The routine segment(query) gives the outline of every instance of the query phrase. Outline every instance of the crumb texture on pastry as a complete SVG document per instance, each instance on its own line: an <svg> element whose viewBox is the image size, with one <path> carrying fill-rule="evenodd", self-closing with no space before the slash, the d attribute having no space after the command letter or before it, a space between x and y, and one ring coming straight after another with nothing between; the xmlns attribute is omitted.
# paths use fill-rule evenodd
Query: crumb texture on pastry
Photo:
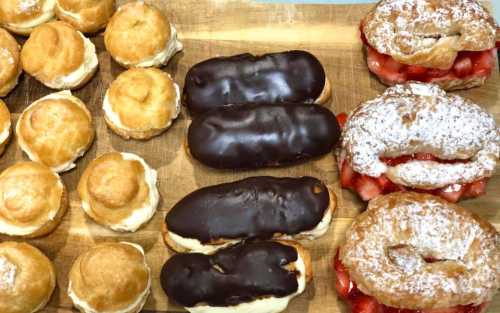
<svg viewBox="0 0 500 313"><path fill-rule="evenodd" d="M385 174L395 183L413 188L431 189L443 187L452 184L469 183L479 179L492 176L500 153L500 130L491 114L472 102L457 95L449 94L433 84L411 82L406 84L388 88L383 94L376 98L363 103L350 114L342 134L340 154L340 161L349 160L354 170L359 173L374 177ZM396 157L404 155L411 155L418 152L431 154L443 160L462 160L466 161L450 164L440 164L436 162L415 160L391 167L379 159L383 157Z"/></svg>
<svg viewBox="0 0 500 313"><path fill-rule="evenodd" d="M367 211L357 217L346 233L346 241L340 252L341 262L347 267L349 274L362 292L376 298L378 302L391 307L411 309L422 309L445 308L471 304L477 305L490 301L500 285L500 235L492 225L460 207L435 196L416 193L395 193L378 197L369 203Z"/></svg>
<svg viewBox="0 0 500 313"><path fill-rule="evenodd" d="M105 27L115 10L115 0L56 0L56 5L55 12L58 18L70 24L78 30L84 32L93 33Z"/></svg>
<svg viewBox="0 0 500 313"><path fill-rule="evenodd" d="M0 96L5 96L14 88L17 83L19 75L21 74L22 68L20 60L20 48L15 38L11 35L4 29L0 28Z"/></svg>
<svg viewBox="0 0 500 313"><path fill-rule="evenodd" d="M389 55L399 62L407 64L415 64L432 68L447 69L451 67L459 51L478 51L487 50L495 47L496 24L493 18L483 6L476 0L383 0L378 3L362 22L362 29L370 45L380 53Z"/></svg>

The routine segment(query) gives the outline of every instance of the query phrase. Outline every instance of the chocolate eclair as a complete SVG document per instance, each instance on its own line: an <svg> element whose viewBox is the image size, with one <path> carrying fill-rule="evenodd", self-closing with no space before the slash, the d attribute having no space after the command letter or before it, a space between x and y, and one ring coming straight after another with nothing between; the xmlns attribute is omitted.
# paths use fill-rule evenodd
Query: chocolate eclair
<svg viewBox="0 0 500 313"><path fill-rule="evenodd" d="M197 115L217 107L250 103L260 104L277 103L294 103L323 104L331 97L331 88L323 67L319 60L309 52L296 50L276 53L272 53L256 56L248 53L226 57L219 57L206 60L193 66L188 72L185 79L183 101L192 115Z"/></svg>
<svg viewBox="0 0 500 313"><path fill-rule="evenodd" d="M278 104L256 105L250 105L234 106L215 109L201 115L196 116L189 127L187 140L189 152L195 159L208 166L221 169L253 169L289 165L299 163L331 152L340 137L340 127L334 114L323 106L303 104L290 105L286 104Z"/></svg>
<svg viewBox="0 0 500 313"><path fill-rule="evenodd" d="M177 252L196 252L209 254L219 249L234 245L243 240L258 238L262 240L282 238L307 239L312 240L325 234L328 229L337 204L335 194L329 190L327 186L317 179L312 177L290 178L280 178L261 176L247 178L242 180L208 187L197 190L187 195L172 208L166 216L163 231L163 236L167 245Z"/></svg>
<svg viewBox="0 0 500 313"><path fill-rule="evenodd" d="M182 306L190 312L204 313L209 312L227 313L231 312L276 313L285 310L290 300L304 291L306 285L312 278L311 260L308 252L297 243L285 241L269 241L245 243L223 249L212 255L194 253L173 255L162 268L160 280L162 287L169 298Z"/></svg>

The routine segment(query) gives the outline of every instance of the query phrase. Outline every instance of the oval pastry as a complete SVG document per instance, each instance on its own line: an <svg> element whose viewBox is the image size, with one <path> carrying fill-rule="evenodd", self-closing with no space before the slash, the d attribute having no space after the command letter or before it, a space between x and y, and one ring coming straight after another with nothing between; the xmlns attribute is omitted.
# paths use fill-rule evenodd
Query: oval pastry
<svg viewBox="0 0 500 313"><path fill-rule="evenodd" d="M308 52L299 50L277 53L273 53L256 56L248 53L234 56L213 58L194 65L188 72L186 76L183 95L183 101L192 115L196 115L221 106L235 105L250 103L256 104L293 103L323 104L331 97L331 88L323 67L317 58Z"/></svg>
<svg viewBox="0 0 500 313"><path fill-rule="evenodd" d="M24 70L46 86L53 89L76 89L82 86L90 80L97 70L98 65L98 61L94 44L71 26L65 22L55 21L37 27L30 36L24 45L21 52L21 58Z"/></svg>
<svg viewBox="0 0 500 313"><path fill-rule="evenodd" d="M136 313L141 311L150 293L151 281L151 271L146 261L143 248L136 244L125 242L118 243L100 243L78 257L74 263L69 274L69 280L68 293L75 307L82 313L107 313L111 312L130 313Z"/></svg>
<svg viewBox="0 0 500 313"><path fill-rule="evenodd" d="M125 67L160 67L166 64L174 54L182 50L182 45L177 38L177 32L174 26L159 9L142 1L136 1L120 6L109 22L104 35L104 40L106 48L116 62Z"/></svg>
<svg viewBox="0 0 500 313"><path fill-rule="evenodd" d="M52 262L38 249L26 243L3 241L0 245L0 311L3 313L33 313L42 310L49 301L56 285L56 274Z"/></svg>
<svg viewBox="0 0 500 313"><path fill-rule="evenodd" d="M20 59L20 48L15 38L11 35L4 29L0 28L0 97L6 96L17 84L20 76L22 72L22 67Z"/></svg>
<svg viewBox="0 0 500 313"><path fill-rule="evenodd" d="M81 100L71 95L69 90L48 95L34 102L23 111L16 125L16 134L20 148L26 153L31 160L47 165L56 173L67 171L75 167L74 161L83 155L93 142L94 136L94 130L92 126L92 117L85 105Z"/></svg>
<svg viewBox="0 0 500 313"><path fill-rule="evenodd" d="M3 1L0 1L0 23L3 27L16 34L27 36L38 26L53 19L54 15L55 0L7 0Z"/></svg>
<svg viewBox="0 0 500 313"><path fill-rule="evenodd" d="M270 167L292 164L323 155L331 151L337 142L340 135L340 128L334 115L327 109L320 106L304 104L289 105L285 104L270 104L266 105L249 105L216 109L208 112L195 118L189 127L188 134L188 141L189 151L194 158L204 164L215 168L236 169Z"/></svg>
<svg viewBox="0 0 500 313"><path fill-rule="evenodd" d="M368 200L380 194L397 190L414 189L437 194L451 201L456 201L462 197L473 197L483 194L487 179L492 176L500 153L500 129L496 126L494 118L479 106L457 95L447 94L436 85L413 82L388 88L381 96L363 103L350 114L342 134L341 147L338 152L338 162L341 172L341 180L343 188L352 188L359 193L364 200Z"/></svg>
<svg viewBox="0 0 500 313"><path fill-rule="evenodd" d="M314 239L323 235L327 232L336 206L336 197L322 182L315 178L310 177L294 178L278 178L261 176L248 178L243 180L202 188L186 196L173 207L166 216L163 233L165 242L173 249L179 252L192 252L211 253L219 249L236 244L243 240L258 238L262 240L274 238Z"/></svg>
<svg viewBox="0 0 500 313"><path fill-rule="evenodd" d="M238 312L256 312L277 313L285 310L290 300L304 291L307 283L312 279L311 259L308 252L301 246L296 243L283 241L279 242L269 241L241 244L221 250L212 255L194 254L177 254L170 258L162 268L160 280L162 286L168 297L184 307L189 312L202 313L217 312L221 313Z"/></svg>
<svg viewBox="0 0 500 313"><path fill-rule="evenodd" d="M8 143L12 133L11 128L11 115L7 106L1 99L0 102L0 155L2 155Z"/></svg>
<svg viewBox="0 0 500 313"><path fill-rule="evenodd" d="M106 94L103 103L106 124L117 134L126 139L147 139L160 134L169 127L180 112L180 93L178 85L173 81L170 75L158 69L152 68L145 69L141 68L134 68L122 73L111 84Z"/></svg>
<svg viewBox="0 0 500 313"><path fill-rule="evenodd" d="M157 172L146 164L144 160L135 154L127 153L106 153L91 162L85 170L80 179L78 186L78 192L82 202L82 207L86 214L96 222L117 231L135 231L142 225L151 219L155 212L159 202L159 193L157 187Z"/></svg>
<svg viewBox="0 0 500 313"><path fill-rule="evenodd" d="M105 27L115 10L115 0L56 0L55 11L56 16L61 20L71 24L76 29L85 33L93 33L98 31Z"/></svg>
<svg viewBox="0 0 500 313"><path fill-rule="evenodd" d="M482 313L500 286L500 235L491 224L462 208L437 197L418 193L395 193L377 198L370 202L366 211L357 217L347 231L345 244L341 246L335 265L337 276L337 292L355 308L361 305L372 308L374 312L395 312L399 310L410 313L453 312L463 313L468 312Z"/></svg>
<svg viewBox="0 0 500 313"><path fill-rule="evenodd" d="M43 164L32 162L20 162L4 170L0 175L0 233L15 236L20 236L30 238L43 236L53 231L60 223L68 207L68 195L65 187L59 176Z"/></svg>

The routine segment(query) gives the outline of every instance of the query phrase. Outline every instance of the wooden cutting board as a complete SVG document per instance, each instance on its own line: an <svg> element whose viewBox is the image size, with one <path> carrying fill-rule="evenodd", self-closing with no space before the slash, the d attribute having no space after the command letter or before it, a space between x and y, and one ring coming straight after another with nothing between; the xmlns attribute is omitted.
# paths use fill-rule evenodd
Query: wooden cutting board
<svg viewBox="0 0 500 313"><path fill-rule="evenodd" d="M172 253L163 244L160 231L165 214L183 196L201 187L257 175L295 176L312 175L325 181L338 196L338 208L329 233L317 241L305 243L313 255L314 280L302 295L293 301L288 308L288 313L321 312L346 312L346 308L337 298L334 288L334 277L331 264L337 245L342 241L345 230L352 220L363 208L363 204L350 191L340 190L336 163L332 154L302 165L268 170L236 172L209 169L190 159L183 148L187 128L190 119L184 109L180 117L166 133L147 142L126 141L110 132L105 126L101 106L104 94L111 81L124 69L113 62L104 48L102 33L91 38L97 47L100 65L99 73L82 89L75 92L89 107L93 115L97 136L92 148L77 163L77 168L61 176L70 191L71 208L56 231L47 237L28 241L41 249L54 261L58 276L58 287L48 307L44 312L72 312L72 304L67 295L68 272L76 257L96 243L110 241L131 241L141 244L147 253L147 260L153 271L152 293L145 307L145 311L178 312L183 310L167 299L160 287L159 274L162 266ZM182 86L186 72L193 64L211 57L249 52L258 54L291 49L304 49L312 52L322 61L333 87L333 97L328 107L335 112L349 111L361 102L374 97L386 89L368 72L358 35L358 24L362 16L370 9L371 5L314 5L268 4L237 0L157 0L157 4L177 27L185 49L173 59L165 69ZM115 233L97 225L86 217L81 209L76 190L78 179L89 162L104 152L123 151L138 153L159 172L159 186L162 198L158 212L147 226L132 234ZM487 195L462 204L500 227L500 170L490 181ZM33 101L51 92L32 78L24 74L20 84L6 99L14 119ZM500 77L497 69L485 86L459 93L486 107L500 121ZM0 161L1 170L17 161L27 159L13 139ZM500 312L500 295L493 302L490 312ZM0 237L2 241L10 238Z"/></svg>

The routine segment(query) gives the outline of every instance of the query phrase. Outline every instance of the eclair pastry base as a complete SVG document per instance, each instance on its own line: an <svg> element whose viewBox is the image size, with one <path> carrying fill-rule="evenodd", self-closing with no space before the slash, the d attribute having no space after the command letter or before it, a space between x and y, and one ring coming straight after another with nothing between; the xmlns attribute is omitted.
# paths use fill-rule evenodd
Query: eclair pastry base
<svg viewBox="0 0 500 313"><path fill-rule="evenodd" d="M55 13L58 18L70 24L78 30L85 33L94 33L105 27L115 10L115 0L56 0Z"/></svg>
<svg viewBox="0 0 500 313"><path fill-rule="evenodd" d="M25 36L27 36L38 26L53 19L54 17L54 12L55 0L8 0L4 1L0 1L0 21L3 27L14 33Z"/></svg>

